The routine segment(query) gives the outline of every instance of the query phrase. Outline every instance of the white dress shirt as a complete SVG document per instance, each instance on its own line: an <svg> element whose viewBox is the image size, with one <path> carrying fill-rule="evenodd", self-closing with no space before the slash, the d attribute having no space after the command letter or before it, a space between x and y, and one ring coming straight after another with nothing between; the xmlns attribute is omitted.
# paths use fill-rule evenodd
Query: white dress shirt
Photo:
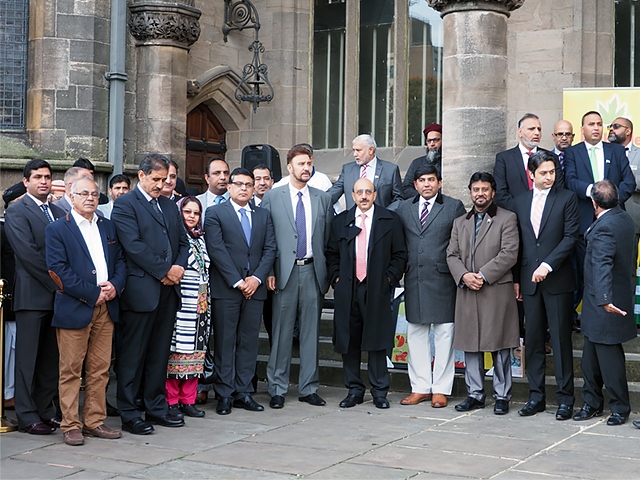
<svg viewBox="0 0 640 480"><path fill-rule="evenodd" d="M541 190L537 189L534 184L533 193L531 206L530 211L530 220L533 226L534 216L534 210L538 195L542 195L542 201L541 210L543 213L550 190L550 189ZM553 271L552 267L546 262L540 263L547 268L549 272Z"/></svg>
<svg viewBox="0 0 640 480"><path fill-rule="evenodd" d="M313 224L312 210L309 190L307 184L300 190L298 190L289 183L290 197L291 199L294 217L294 224L296 217L296 212L298 201L298 192L302 192L302 200L305 212L305 217L307 252L306 256L303 258L313 258L312 239L312 222Z"/></svg>
<svg viewBox="0 0 640 480"><path fill-rule="evenodd" d="M527 152L530 152L526 148L522 143L518 144L520 150L523 162L524 168L527 172L528 175L528 163L530 156ZM537 152L538 148L534 147L531 151L531 155Z"/></svg>
<svg viewBox="0 0 640 480"><path fill-rule="evenodd" d="M375 180L375 173L377 165L377 157L373 156L375 157L367 164L366 173L366 178L371 181L375 186L374 178ZM361 177L362 167L362 165L359 165L360 168L359 175L357 176Z"/></svg>
<svg viewBox="0 0 640 480"><path fill-rule="evenodd" d="M83 237L87 247L96 272L96 285L103 283L108 281L108 270L100 232L97 223L99 217L94 213L92 220L90 221L83 217L72 208L71 214L77 225Z"/></svg>

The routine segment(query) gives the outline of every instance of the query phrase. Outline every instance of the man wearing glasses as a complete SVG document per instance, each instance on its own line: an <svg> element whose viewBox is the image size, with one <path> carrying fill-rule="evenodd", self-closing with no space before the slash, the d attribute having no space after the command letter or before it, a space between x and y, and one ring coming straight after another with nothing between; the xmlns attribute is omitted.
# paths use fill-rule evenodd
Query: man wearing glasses
<svg viewBox="0 0 640 480"><path fill-rule="evenodd" d="M555 124L552 136L555 146L553 152L558 158L562 169L564 169L564 153L566 149L572 145L574 137L573 128L572 124L566 120L560 120Z"/></svg>

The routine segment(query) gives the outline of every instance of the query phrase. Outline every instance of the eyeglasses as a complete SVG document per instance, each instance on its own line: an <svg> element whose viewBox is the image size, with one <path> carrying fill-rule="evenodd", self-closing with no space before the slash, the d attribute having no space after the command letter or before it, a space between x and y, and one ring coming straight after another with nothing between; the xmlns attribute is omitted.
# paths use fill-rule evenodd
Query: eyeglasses
<svg viewBox="0 0 640 480"><path fill-rule="evenodd" d="M95 191L91 192L87 191L82 191L80 192L74 192L73 194L81 197L86 198L90 196L94 198L98 198L100 194L100 193Z"/></svg>
<svg viewBox="0 0 640 480"><path fill-rule="evenodd" d="M364 189L361 189L354 192L357 195L361 195L365 194L367 195L371 195L375 192L372 190L368 189L362 190Z"/></svg>
<svg viewBox="0 0 640 480"><path fill-rule="evenodd" d="M442 140L440 139L442 138L430 138L432 139L428 139L427 138L426 143L436 143Z"/></svg>
<svg viewBox="0 0 640 480"><path fill-rule="evenodd" d="M611 129L628 128L630 128L627 126L619 123L615 123L610 125L606 128Z"/></svg>
<svg viewBox="0 0 640 480"><path fill-rule="evenodd" d="M565 132L558 132L553 134L556 137L562 138L565 137L569 138L574 137L574 135L573 133Z"/></svg>
<svg viewBox="0 0 640 480"><path fill-rule="evenodd" d="M192 214L196 216L200 216L202 212L188 209L184 209L183 212L184 215L187 216Z"/></svg>
<svg viewBox="0 0 640 480"><path fill-rule="evenodd" d="M250 189L254 187L254 184L249 182L246 183L237 181L235 182L231 182L232 184L233 185L241 189L243 188Z"/></svg>

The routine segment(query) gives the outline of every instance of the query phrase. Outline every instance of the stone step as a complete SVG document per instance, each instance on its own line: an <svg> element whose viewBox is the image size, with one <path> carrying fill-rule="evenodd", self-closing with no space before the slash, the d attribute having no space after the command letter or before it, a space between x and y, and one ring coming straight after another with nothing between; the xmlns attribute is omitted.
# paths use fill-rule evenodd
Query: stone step
<svg viewBox="0 0 640 480"><path fill-rule="evenodd" d="M341 361L320 360L320 383L327 386L344 387L344 382ZM390 387L391 391L411 393L411 388L407 370L396 368L390 370ZM524 378L514 378L512 392L514 402L527 402L529 394L529 389L526 377ZM457 397L465 397L467 392L463 374L455 374L452 396ZM634 408L640 404L640 382L633 382L629 381L629 388L631 404ZM552 376L546 376L547 402L554 405L555 380ZM269 356L259 355L258 360L258 377L262 380L266 379L266 363ZM582 405L581 392L583 382L582 378L575 378L575 393L577 406ZM297 382L299 371L299 359L295 357L292 361L290 377L292 382ZM487 392L492 392L492 377L485 377L485 388ZM361 377L368 386L366 366L364 362L361 366ZM292 394L296 394L295 389Z"/></svg>

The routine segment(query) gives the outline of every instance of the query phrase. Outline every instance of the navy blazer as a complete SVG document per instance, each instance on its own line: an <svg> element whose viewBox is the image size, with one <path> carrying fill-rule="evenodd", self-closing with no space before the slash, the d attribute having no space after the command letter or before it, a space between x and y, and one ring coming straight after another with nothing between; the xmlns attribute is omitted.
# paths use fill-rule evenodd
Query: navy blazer
<svg viewBox="0 0 640 480"><path fill-rule="evenodd" d="M156 216L152 206L136 186L132 191L119 197L114 203L111 219L115 224L117 235L125 256L127 268L127 287L121 298L121 309L137 312L150 312L155 310L159 302L162 284L160 280L166 275L172 265L186 267L189 251L189 245L186 231L175 202L161 195L157 200L164 217L164 222ZM166 253L170 241L172 257L168 262ZM180 284L173 286L180 299Z"/></svg>
<svg viewBox="0 0 640 480"><path fill-rule="evenodd" d="M102 289L96 284L96 270L83 236L72 214L67 214L64 218L46 227L46 257L50 275L59 288L55 297L52 326L59 328L77 329L86 327L92 320L95 304ZM108 280L115 287L117 296L106 303L111 320L116 323L119 319L119 304L118 297L124 289L126 278L126 267L124 257L117 238L114 223L99 216L97 223L99 229L108 270Z"/></svg>
<svg viewBox="0 0 640 480"><path fill-rule="evenodd" d="M276 245L274 229L270 213L262 208L252 208L247 205L251 210L251 241L248 245L240 220L230 200L221 204L207 208L204 230L208 253L211 260L210 276L211 298L235 298L243 294L237 289L233 289L234 285L248 276L255 276L260 280L261 284L252 297L257 300L265 300L267 296L266 285L266 279L272 269L276 254Z"/></svg>
<svg viewBox="0 0 640 480"><path fill-rule="evenodd" d="M575 192L578 196L580 223L580 234L584 233L594 220L594 210L591 198L586 196L587 187L594 183L590 160L585 142L581 142L565 150L564 164L567 183L567 188ZM617 186L619 191L619 201L622 208L626 200L630 198L636 187L636 182L624 149L621 145L603 142L603 146L605 161L605 167L604 178L609 180Z"/></svg>

